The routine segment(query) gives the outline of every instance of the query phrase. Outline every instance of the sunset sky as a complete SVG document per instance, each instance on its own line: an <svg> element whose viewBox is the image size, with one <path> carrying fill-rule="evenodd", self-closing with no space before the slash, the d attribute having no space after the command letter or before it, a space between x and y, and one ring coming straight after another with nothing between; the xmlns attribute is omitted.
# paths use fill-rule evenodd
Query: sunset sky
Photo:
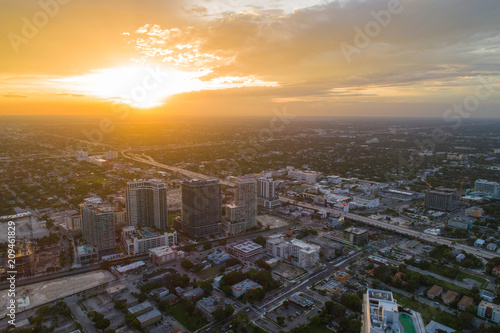
<svg viewBox="0 0 500 333"><path fill-rule="evenodd" d="M442 117L456 111L447 111L455 104L464 104L466 117L500 117L500 1L496 0L374 0L357 1L292 0L0 0L0 115L66 114L97 115L113 113L112 103L128 105L137 113L183 116L210 115L272 115L273 107L286 104L289 111L297 115L340 116L424 116Z"/></svg>

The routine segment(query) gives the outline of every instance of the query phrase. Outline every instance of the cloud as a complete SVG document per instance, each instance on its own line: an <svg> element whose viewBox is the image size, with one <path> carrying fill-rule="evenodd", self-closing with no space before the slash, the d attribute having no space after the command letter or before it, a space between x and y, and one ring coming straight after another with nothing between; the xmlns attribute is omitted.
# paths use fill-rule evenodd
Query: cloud
<svg viewBox="0 0 500 333"><path fill-rule="evenodd" d="M5 94L1 95L1 97L10 98L28 98L28 96L15 94L8 93L10 94Z"/></svg>

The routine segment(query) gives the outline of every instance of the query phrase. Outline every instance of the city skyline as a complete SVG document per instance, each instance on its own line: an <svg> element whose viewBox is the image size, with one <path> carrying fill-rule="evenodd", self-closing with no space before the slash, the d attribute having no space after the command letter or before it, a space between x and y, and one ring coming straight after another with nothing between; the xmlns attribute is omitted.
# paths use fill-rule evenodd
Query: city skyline
<svg viewBox="0 0 500 333"><path fill-rule="evenodd" d="M498 117L499 62L497 57L499 45L498 3L491 0L476 4L462 0L434 2L428 1L294 1L283 3L279 1L204 1L180 0L165 2L108 1L104 3L60 0L32 2L21 6L17 1L3 1L0 47L3 51L0 67L0 115L113 115L120 106L129 105L131 114L146 116L225 116L272 115L273 107L285 105L296 116L342 116L463 117Z"/></svg>

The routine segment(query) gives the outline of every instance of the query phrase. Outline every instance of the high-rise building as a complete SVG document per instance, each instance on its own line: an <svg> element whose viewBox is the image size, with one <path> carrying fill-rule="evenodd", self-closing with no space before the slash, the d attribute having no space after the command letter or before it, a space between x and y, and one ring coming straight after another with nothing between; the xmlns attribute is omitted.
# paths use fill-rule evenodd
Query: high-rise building
<svg viewBox="0 0 500 333"><path fill-rule="evenodd" d="M104 158L108 160L114 159L118 158L118 151L108 151L104 153Z"/></svg>
<svg viewBox="0 0 500 333"><path fill-rule="evenodd" d="M98 248L99 257L115 253L115 238L114 215L112 210L100 207L101 206L90 204L81 204L82 228L83 239L88 243Z"/></svg>
<svg viewBox="0 0 500 333"><path fill-rule="evenodd" d="M193 179L182 182L182 218L173 222L176 229L193 237L200 237L219 233L222 219L222 194L221 185L218 179L209 179L207 180Z"/></svg>
<svg viewBox="0 0 500 333"><path fill-rule="evenodd" d="M500 184L496 182L493 182L481 179L477 179L475 183L474 190L475 192L479 192L481 193L490 195L492 198L496 199L500 199Z"/></svg>
<svg viewBox="0 0 500 333"><path fill-rule="evenodd" d="M271 200L275 198L276 181L271 180L273 179L260 178L258 181L257 185L258 197L259 197Z"/></svg>
<svg viewBox="0 0 500 333"><path fill-rule="evenodd" d="M265 178L260 178L257 182L257 189L258 205L268 208L273 208L280 205L282 203L278 199L276 192L276 190L278 187L278 182L271 179Z"/></svg>
<svg viewBox="0 0 500 333"><path fill-rule="evenodd" d="M226 206L226 220L223 226L227 234L237 234L257 226L257 222L256 218L257 214L257 182L254 180L236 180L235 197L235 204Z"/></svg>
<svg viewBox="0 0 500 333"><path fill-rule="evenodd" d="M155 227L159 229L166 229L168 225L167 189L165 184L161 181L151 179L153 180L142 180L129 182L126 191L127 213L128 225L140 227L144 226Z"/></svg>
<svg viewBox="0 0 500 333"><path fill-rule="evenodd" d="M398 305L391 292L383 290L368 289L363 299L363 316L361 333L397 333L401 331L400 327Z"/></svg>
<svg viewBox="0 0 500 333"><path fill-rule="evenodd" d="M429 190L425 192L425 207L428 209L444 211L453 211L458 209L459 197L458 190L440 187L433 190Z"/></svg>
<svg viewBox="0 0 500 333"><path fill-rule="evenodd" d="M88 152L82 151L77 151L76 150L75 155L78 161L86 161L88 157Z"/></svg>

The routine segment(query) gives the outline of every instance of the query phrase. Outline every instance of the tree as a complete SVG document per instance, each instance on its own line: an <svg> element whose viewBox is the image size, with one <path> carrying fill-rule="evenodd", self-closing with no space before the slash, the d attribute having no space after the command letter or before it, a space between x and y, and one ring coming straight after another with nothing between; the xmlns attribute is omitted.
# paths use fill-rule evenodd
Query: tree
<svg viewBox="0 0 500 333"><path fill-rule="evenodd" d="M208 282L202 280L198 282L199 287L200 287L208 294L210 294L213 290L213 285Z"/></svg>
<svg viewBox="0 0 500 333"><path fill-rule="evenodd" d="M106 318L105 319L101 319L99 320L95 323L95 327L98 329L106 329L110 324L110 320Z"/></svg>
<svg viewBox="0 0 500 333"><path fill-rule="evenodd" d="M181 262L181 265L184 269L189 270L193 269L194 268L194 264L188 259L187 258L183 258Z"/></svg>
<svg viewBox="0 0 500 333"><path fill-rule="evenodd" d="M225 266L227 267L231 267L242 263L241 262L239 259L235 258L230 258L225 261Z"/></svg>
<svg viewBox="0 0 500 333"><path fill-rule="evenodd" d="M280 316L276 318L277 320L277 324L282 327L286 326L285 325L285 317L281 316Z"/></svg>
<svg viewBox="0 0 500 333"><path fill-rule="evenodd" d="M227 285L222 285L220 289L221 289L221 291L227 296L225 297L230 297L232 295L232 291L231 286Z"/></svg>
<svg viewBox="0 0 500 333"><path fill-rule="evenodd" d="M263 299L264 298L266 293L265 292L262 288L256 288L258 289L247 290L243 297L245 301L252 303L257 302Z"/></svg>
<svg viewBox="0 0 500 333"><path fill-rule="evenodd" d="M271 266L265 261L262 259L257 260L255 263L258 267L268 270L271 270Z"/></svg>
<svg viewBox="0 0 500 333"><path fill-rule="evenodd" d="M257 236L253 241L253 242L258 244L264 247L265 247L267 242L265 238L262 236Z"/></svg>
<svg viewBox="0 0 500 333"><path fill-rule="evenodd" d="M107 261L108 260L104 260L100 262L100 268L104 270L110 270L108 269L112 266L111 262Z"/></svg>
<svg viewBox="0 0 500 333"><path fill-rule="evenodd" d="M289 301L288 300L284 300L286 301L283 301L283 306L287 309L289 305Z"/></svg>
<svg viewBox="0 0 500 333"><path fill-rule="evenodd" d="M341 298L341 303L350 309L354 311L361 312L361 301L358 295L348 294L343 294Z"/></svg>
<svg viewBox="0 0 500 333"><path fill-rule="evenodd" d="M467 329L471 328L474 320L474 315L468 312L461 312L461 314L457 317L457 321L456 322L458 327L462 328Z"/></svg>

